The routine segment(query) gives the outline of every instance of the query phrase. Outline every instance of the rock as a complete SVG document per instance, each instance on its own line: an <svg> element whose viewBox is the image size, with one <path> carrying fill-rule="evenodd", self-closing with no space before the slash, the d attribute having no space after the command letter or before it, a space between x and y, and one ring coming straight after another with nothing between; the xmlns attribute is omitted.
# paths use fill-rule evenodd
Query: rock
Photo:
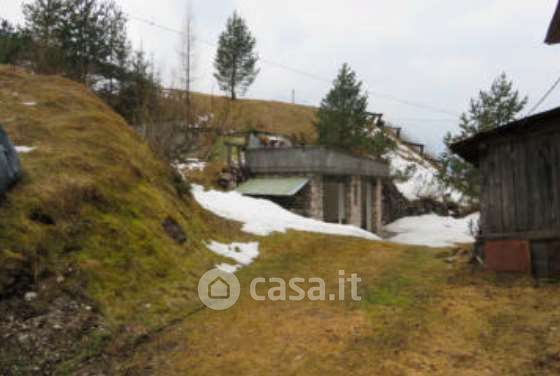
<svg viewBox="0 0 560 376"><path fill-rule="evenodd" d="M162 227L169 236L179 244L184 244L187 240L186 234L177 222L171 217L167 217L162 223Z"/></svg>
<svg viewBox="0 0 560 376"><path fill-rule="evenodd" d="M21 169L19 160L15 148L9 139L2 127L0 125L0 195L4 194L11 186L17 182L21 175Z"/></svg>
<svg viewBox="0 0 560 376"><path fill-rule="evenodd" d="M29 340L29 335L27 334L22 334L18 336L18 342L23 343L27 342L28 338Z"/></svg>
<svg viewBox="0 0 560 376"><path fill-rule="evenodd" d="M39 295L35 292L27 292L24 297L24 299L28 302L35 300L38 296Z"/></svg>

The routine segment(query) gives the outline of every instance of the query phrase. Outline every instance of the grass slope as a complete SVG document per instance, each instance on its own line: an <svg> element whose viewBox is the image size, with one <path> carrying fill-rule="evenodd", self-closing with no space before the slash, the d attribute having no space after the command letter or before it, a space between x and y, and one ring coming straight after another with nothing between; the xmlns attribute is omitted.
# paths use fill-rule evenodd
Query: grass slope
<svg viewBox="0 0 560 376"><path fill-rule="evenodd" d="M303 134L311 142L315 140L316 136L316 131L314 126L316 107L299 105L275 101L240 99L232 102L223 97L219 97L202 94L194 94L193 99L199 110L203 113L212 113L218 119L228 119L225 122L226 129L236 130L240 131L250 129L255 129L283 134L290 136Z"/></svg>
<svg viewBox="0 0 560 376"><path fill-rule="evenodd" d="M81 85L61 78L27 74L0 66L0 121L15 144L36 147L32 153L20 155L25 175L0 204L0 300L20 297L27 291L39 291L39 300L33 303L47 309L60 291L88 298L110 327L115 341L126 342L167 325L175 319L197 309L196 288L199 276L219 261L209 253L203 243L207 239L226 240L239 232L239 226L222 221L205 212L191 200L188 189L166 164L158 160L148 148L123 120ZM188 236L185 244L178 244L163 230L162 223L167 217L175 220ZM0 369L9 356L1 350Z"/></svg>

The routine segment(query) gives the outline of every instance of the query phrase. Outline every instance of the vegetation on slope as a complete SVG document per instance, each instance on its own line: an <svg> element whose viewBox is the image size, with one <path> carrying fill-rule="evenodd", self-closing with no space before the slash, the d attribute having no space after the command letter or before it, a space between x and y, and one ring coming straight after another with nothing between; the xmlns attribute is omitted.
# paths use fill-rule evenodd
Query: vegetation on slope
<svg viewBox="0 0 560 376"><path fill-rule="evenodd" d="M32 75L0 66L0 121L15 144L36 147L31 153L20 155L24 170L24 177L0 204L0 297L2 318L23 316L22 311L31 310L35 314L45 313L61 293L85 302L101 315L115 349L121 348L131 341L166 325L174 319L197 309L196 284L200 275L213 266L217 260L206 249L203 242L211 238L218 240L239 232L238 226L229 224L206 213L190 199L188 187L165 163L159 160L122 119L81 85L58 77ZM0 369L17 363L26 364L25 351L5 341L0 347ZM180 244L167 233L162 225L165 220L176 222L186 235L186 241ZM39 293L36 301L14 305L11 300L21 302L23 295L31 291ZM74 346L79 353L81 346Z"/></svg>
<svg viewBox="0 0 560 376"><path fill-rule="evenodd" d="M234 307L222 312L204 310L160 334L156 340L141 347L126 368L133 374L155 369L166 375L196 375L219 374L242 375L283 374L306 375L342 374L365 375L539 375L560 373L560 322L556 307L559 301L557 285L549 285L536 289L530 277L498 275L471 268L465 256L458 256L455 263L448 263L451 251L317 235L291 232L284 235L274 235L261 241L261 256L252 266L238 273L242 288L240 299ZM358 288L362 301L256 301L249 297L249 282L256 277L279 277L287 280L294 277L320 277L326 281L327 295L338 292L337 281L339 270L344 270L347 277L356 272L362 280ZM276 287L277 283L269 283L258 287ZM267 294L260 288L259 295ZM311 285L301 284L304 289Z"/></svg>
<svg viewBox="0 0 560 376"><path fill-rule="evenodd" d="M304 136L310 142L314 142L317 136L313 124L316 114L316 108L308 106L272 101L242 99L231 102L228 98L201 94L193 94L193 100L200 113L210 113L214 115L217 126L223 125L224 129L240 131L254 129L283 134L290 136Z"/></svg>

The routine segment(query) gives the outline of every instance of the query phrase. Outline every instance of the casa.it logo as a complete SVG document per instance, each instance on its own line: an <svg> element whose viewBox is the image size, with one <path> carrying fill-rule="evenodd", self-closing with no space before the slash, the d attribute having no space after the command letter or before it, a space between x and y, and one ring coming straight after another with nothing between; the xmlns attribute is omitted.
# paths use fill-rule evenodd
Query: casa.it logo
<svg viewBox="0 0 560 376"><path fill-rule="evenodd" d="M240 285L239 281L235 275L218 269L212 269L203 275L198 284L198 292L201 302L211 309L219 311L228 309L236 303L240 295Z"/></svg>

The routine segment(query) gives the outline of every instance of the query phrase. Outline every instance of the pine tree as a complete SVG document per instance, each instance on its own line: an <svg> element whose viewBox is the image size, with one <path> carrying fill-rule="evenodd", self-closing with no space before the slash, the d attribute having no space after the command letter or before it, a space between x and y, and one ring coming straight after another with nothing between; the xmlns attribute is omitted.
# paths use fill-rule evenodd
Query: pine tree
<svg viewBox="0 0 560 376"><path fill-rule="evenodd" d="M123 13L114 1L92 0L66 0L64 4L65 11L62 24L61 37L62 47L64 51L67 75L78 81L86 83L90 86L94 84L94 75L101 75L113 66L115 56L119 54L119 50L127 49L126 27L126 19Z"/></svg>
<svg viewBox="0 0 560 376"><path fill-rule="evenodd" d="M28 58L27 54L30 49L31 43L30 37L26 30L14 27L11 23L6 20L0 18L0 64L7 64L16 65L21 60Z"/></svg>
<svg viewBox="0 0 560 376"><path fill-rule="evenodd" d="M260 70L256 66L258 59L255 51L256 39L252 36L244 19L234 13L232 17L228 19L226 29L220 36L217 54L215 58L214 65L216 71L214 75L221 89L229 94L232 100L237 99L238 94L243 95L256 78Z"/></svg>
<svg viewBox="0 0 560 376"><path fill-rule="evenodd" d="M453 188L463 193L465 197L473 203L477 203L480 193L480 175L478 169L453 153L450 149L450 145L473 136L480 132L496 128L514 120L519 113L524 109L528 101L527 97L521 98L519 92L513 89L513 84L503 72L492 84L489 91L480 91L477 99L471 99L468 112L461 114L459 126L461 132L455 136L448 132L444 139L446 150L440 157L441 167L439 178L446 186Z"/></svg>
<svg viewBox="0 0 560 376"><path fill-rule="evenodd" d="M334 82L333 87L323 100L317 113L317 119L315 126L318 132L318 140L319 144L331 147L338 148L361 154L369 154L382 157L393 144L385 137L383 132L376 130L367 110L368 104L368 94L362 91L362 83L357 80L355 72L351 70L348 64L344 64Z"/></svg>
<svg viewBox="0 0 560 376"><path fill-rule="evenodd" d="M33 54L33 59L35 70L41 73L51 74L60 73L64 68L62 53L62 47L60 41L62 22L64 15L64 0L35 0L34 2L23 5L23 11L25 19L26 27L34 43Z"/></svg>

